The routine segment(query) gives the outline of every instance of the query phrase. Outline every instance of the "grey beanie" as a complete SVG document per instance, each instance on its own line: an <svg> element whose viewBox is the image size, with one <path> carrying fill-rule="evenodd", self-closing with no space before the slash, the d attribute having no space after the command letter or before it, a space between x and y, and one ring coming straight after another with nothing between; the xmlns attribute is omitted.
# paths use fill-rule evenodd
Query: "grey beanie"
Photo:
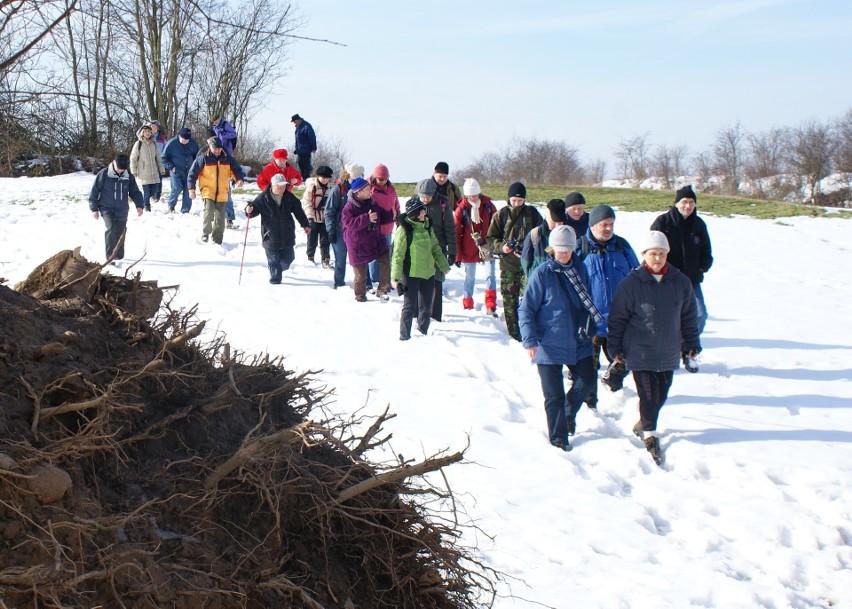
<svg viewBox="0 0 852 609"><path fill-rule="evenodd" d="M576 236L574 230L570 226L564 225L558 225L552 230L548 239L548 245L556 252L574 251L576 245Z"/></svg>
<svg viewBox="0 0 852 609"><path fill-rule="evenodd" d="M416 188L416 194L420 197L434 197L437 191L437 183L429 177L428 179L424 179L418 182Z"/></svg>
<svg viewBox="0 0 852 609"><path fill-rule="evenodd" d="M606 219L615 219L615 212L609 205L598 205L589 212L589 226L593 226Z"/></svg>

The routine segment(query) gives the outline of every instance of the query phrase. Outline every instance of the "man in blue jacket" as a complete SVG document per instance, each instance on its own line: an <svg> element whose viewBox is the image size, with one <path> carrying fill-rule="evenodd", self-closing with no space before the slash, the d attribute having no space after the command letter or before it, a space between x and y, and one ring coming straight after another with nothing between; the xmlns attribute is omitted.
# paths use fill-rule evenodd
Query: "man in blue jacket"
<svg viewBox="0 0 852 609"><path fill-rule="evenodd" d="M129 199L132 199L137 209L137 216L143 216L144 201L142 192L128 169L129 161L127 154L118 154L109 166L97 173L89 198L89 206L95 221L102 216L106 227L105 238L106 259L122 260L124 256L124 241L122 237L125 231L129 209Z"/></svg>
<svg viewBox="0 0 852 609"><path fill-rule="evenodd" d="M548 239L553 256L536 269L529 278L519 309L519 324L523 344L533 362L537 365L542 387L550 441L552 445L567 451L571 450L568 438L575 431L575 418L594 381L591 338L596 324L602 323L602 318L592 303L588 290L586 268L572 256L576 245L576 238L570 226L555 226ZM564 389L563 366L568 366L573 384L566 395Z"/></svg>
<svg viewBox="0 0 852 609"><path fill-rule="evenodd" d="M614 234L615 212L609 205L599 205L593 209L589 215L589 229L578 241L576 255L588 270L590 289L593 302L604 318L604 323L600 324L593 339L593 363L596 374L600 366L600 356L602 349L606 358L607 330L606 320L613 297L618 286L631 270L640 265L636 255L627 240ZM610 367L603 381L614 392L622 389L624 378L629 374L622 364L616 364ZM591 408L597 408L597 382L585 402Z"/></svg>
<svg viewBox="0 0 852 609"><path fill-rule="evenodd" d="M311 124L301 118L299 114L295 114L291 117L291 121L295 126L295 144L293 150L296 156L298 167L304 181L310 176L312 170L311 155L317 151L317 145L316 136Z"/></svg>
<svg viewBox="0 0 852 609"><path fill-rule="evenodd" d="M181 213L187 213L191 210L192 201L189 195L187 180L187 174L193 162L199 151L199 146L192 138L191 130L184 126L176 136L168 141L163 150L162 157L163 165L169 173L171 188L168 204L170 212L174 213L179 193L182 194L182 202Z"/></svg>

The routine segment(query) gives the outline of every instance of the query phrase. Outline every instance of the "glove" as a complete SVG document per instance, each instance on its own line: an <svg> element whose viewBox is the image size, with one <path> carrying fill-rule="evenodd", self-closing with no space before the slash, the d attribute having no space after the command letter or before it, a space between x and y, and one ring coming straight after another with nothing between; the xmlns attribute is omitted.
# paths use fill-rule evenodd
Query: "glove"
<svg viewBox="0 0 852 609"><path fill-rule="evenodd" d="M402 297L406 291L406 287L402 282L398 282L397 285L397 292L398 296Z"/></svg>
<svg viewBox="0 0 852 609"><path fill-rule="evenodd" d="M447 256L447 260L449 265L452 266L455 264L455 255L453 254L448 254ZM460 266L460 265L461 264L457 265Z"/></svg>
<svg viewBox="0 0 852 609"><path fill-rule="evenodd" d="M330 242L332 243L336 243L337 239L337 233L333 231L328 233L328 237Z"/></svg>
<svg viewBox="0 0 852 609"><path fill-rule="evenodd" d="M308 225L312 232L313 230L314 232L316 224L315 220L311 219L308 220Z"/></svg>

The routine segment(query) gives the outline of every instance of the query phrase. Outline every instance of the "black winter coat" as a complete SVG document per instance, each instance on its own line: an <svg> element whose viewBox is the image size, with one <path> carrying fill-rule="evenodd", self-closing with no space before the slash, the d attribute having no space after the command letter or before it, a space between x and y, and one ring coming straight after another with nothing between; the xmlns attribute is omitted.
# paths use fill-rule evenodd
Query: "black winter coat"
<svg viewBox="0 0 852 609"><path fill-rule="evenodd" d="M668 212L657 217L650 228L666 234L670 248L667 260L669 264L675 267L687 276L694 286L702 282L704 275L712 266L713 260L710 241L706 225L695 210L688 218L684 218L674 205Z"/></svg>
<svg viewBox="0 0 852 609"><path fill-rule="evenodd" d="M278 250L295 246L295 227L294 216L303 228L309 225L308 220L302 208L300 200L288 190L283 193L280 207L271 193L271 184L266 190L255 198L249 205L253 208L250 215L247 211L247 216L251 218L261 215L261 224L262 246L266 249Z"/></svg>
<svg viewBox="0 0 852 609"><path fill-rule="evenodd" d="M701 350L697 327L697 311L693 289L687 277L671 265L659 283L643 265L632 270L619 285L613 298L607 320L608 331L607 350L611 357L622 355L629 370L652 371L674 370L679 367L682 354Z"/></svg>
<svg viewBox="0 0 852 609"><path fill-rule="evenodd" d="M120 221L126 221L129 213L129 199L133 202L137 208L142 209L144 205L143 195L137 184L135 177L126 169L120 177L115 171L112 162L97 174L89 198L89 207L92 212L97 211L102 215L108 215Z"/></svg>

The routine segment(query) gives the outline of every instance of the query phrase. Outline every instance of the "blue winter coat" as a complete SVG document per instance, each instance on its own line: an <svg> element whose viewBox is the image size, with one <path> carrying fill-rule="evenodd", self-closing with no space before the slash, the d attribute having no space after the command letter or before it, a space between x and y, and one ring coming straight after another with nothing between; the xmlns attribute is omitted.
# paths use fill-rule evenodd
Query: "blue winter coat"
<svg viewBox="0 0 852 609"><path fill-rule="evenodd" d="M679 367L682 354L701 350L697 327L697 311L691 281L671 264L659 283L643 265L631 271L618 287L612 302L608 319L607 350L610 356L623 355L628 370L651 371L675 370Z"/></svg>
<svg viewBox="0 0 852 609"><path fill-rule="evenodd" d="M167 171L172 172L184 182L186 181L188 172L192 164L199 152L199 146L194 140L190 138L187 144L182 144L177 136L170 139L166 144L162 154L162 162Z"/></svg>
<svg viewBox="0 0 852 609"><path fill-rule="evenodd" d="M341 214L346 202L346 194L348 190L343 183L338 182L334 184L327 197L327 202L325 208L324 221L327 232L338 236L342 236L343 232L341 220Z"/></svg>
<svg viewBox="0 0 852 609"><path fill-rule="evenodd" d="M579 240L574 254L582 261L588 272L591 296L594 304L603 316L604 320L597 328L597 336L607 337L607 318L613 297L619 285L633 268L640 266L636 255L627 241L620 237L615 235L605 244L600 244L593 237L590 230Z"/></svg>
<svg viewBox="0 0 852 609"><path fill-rule="evenodd" d="M144 202L143 195L134 178L127 169L119 176L115 171L111 162L109 165L98 173L90 193L89 202L90 211L97 211L102 215L110 215L118 221L126 221L128 217L130 198L134 202L135 206L140 209L144 208Z"/></svg>
<svg viewBox="0 0 852 609"><path fill-rule="evenodd" d="M317 145L315 133L310 123L303 119L301 123L295 130L295 137L294 154L303 155L317 151Z"/></svg>
<svg viewBox="0 0 852 609"><path fill-rule="evenodd" d="M554 364L571 365L592 354L592 344L590 336L581 336L580 330L587 326L589 315L567 276L562 272L563 266L551 258L535 269L529 278L518 312L522 343L525 348L538 347L534 362L538 364ZM584 266L576 262L573 256L567 267L574 267L583 282L588 286L587 274Z"/></svg>

